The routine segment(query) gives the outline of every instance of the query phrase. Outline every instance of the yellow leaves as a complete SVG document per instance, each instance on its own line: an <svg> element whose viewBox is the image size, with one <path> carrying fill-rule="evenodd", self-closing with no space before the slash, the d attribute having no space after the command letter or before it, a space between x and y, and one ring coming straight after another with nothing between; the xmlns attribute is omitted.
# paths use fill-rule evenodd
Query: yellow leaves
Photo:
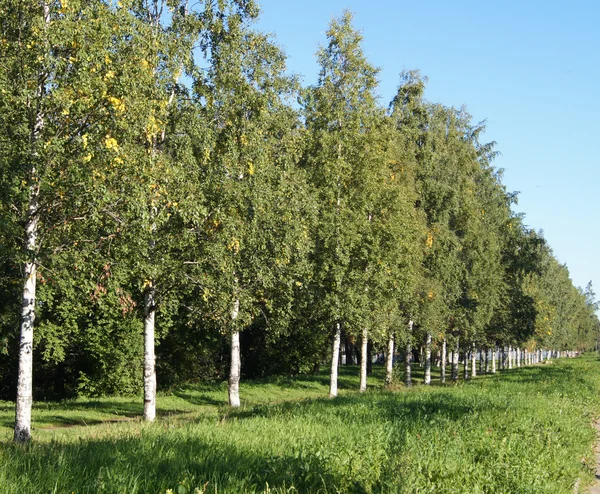
<svg viewBox="0 0 600 494"><path fill-rule="evenodd" d="M240 137L240 143L242 146L246 146L248 143L248 142L247 138L245 134L242 134Z"/></svg>
<svg viewBox="0 0 600 494"><path fill-rule="evenodd" d="M143 285L143 289L154 286L153 285L153 281L151 280L144 280Z"/></svg>
<svg viewBox="0 0 600 494"><path fill-rule="evenodd" d="M205 287L203 291L202 298L204 302L208 302L210 295L210 291L209 289Z"/></svg>
<svg viewBox="0 0 600 494"><path fill-rule="evenodd" d="M123 159L117 156L117 157L114 158L113 163L114 164L118 165L122 165L124 163Z"/></svg>
<svg viewBox="0 0 600 494"><path fill-rule="evenodd" d="M297 281L295 282L296 286L301 287L303 286L303 283L299 281Z"/></svg>
<svg viewBox="0 0 600 494"><path fill-rule="evenodd" d="M82 161L85 163L90 162L92 158L92 157L91 153L88 153L87 155L83 157Z"/></svg>
<svg viewBox="0 0 600 494"><path fill-rule="evenodd" d="M106 148L110 150L114 150L117 151L118 149L118 143L116 139L107 134L103 143Z"/></svg>
<svg viewBox="0 0 600 494"><path fill-rule="evenodd" d="M429 292L427 294L427 298L431 300L434 298L434 294L433 290L429 290Z"/></svg>
<svg viewBox="0 0 600 494"><path fill-rule="evenodd" d="M114 71L110 70L108 71L107 71L103 79L105 82L110 80L114 79L116 75Z"/></svg>
<svg viewBox="0 0 600 494"><path fill-rule="evenodd" d="M203 162L205 165L208 164L211 155L211 151L210 148L206 147L203 151Z"/></svg>
<svg viewBox="0 0 600 494"><path fill-rule="evenodd" d="M68 0L61 0L60 4L61 6L60 11L63 15L64 14L69 11L67 10L69 9Z"/></svg>
<svg viewBox="0 0 600 494"><path fill-rule="evenodd" d="M113 96L109 96L106 98L111 105L115 110L115 111L119 113L123 113L125 110L125 104L123 100Z"/></svg>
<svg viewBox="0 0 600 494"><path fill-rule="evenodd" d="M207 233L211 233L215 232L218 228L221 222L216 219L212 219L205 224L205 229Z"/></svg>
<svg viewBox="0 0 600 494"><path fill-rule="evenodd" d="M158 135L161 130L161 126L163 122L158 119L153 115L151 115L145 131L146 138L149 144L153 144L154 138Z"/></svg>
<svg viewBox="0 0 600 494"><path fill-rule="evenodd" d="M396 177L396 174L394 173L392 173L390 177L390 181L395 181Z"/></svg>
<svg viewBox="0 0 600 494"><path fill-rule="evenodd" d="M106 64L108 65L112 63L112 61L107 53L106 55L105 53L105 55L104 59Z"/></svg>
<svg viewBox="0 0 600 494"><path fill-rule="evenodd" d="M254 165L252 161L249 161L248 164L248 174L250 175L254 175L255 171Z"/></svg>
<svg viewBox="0 0 600 494"><path fill-rule="evenodd" d="M240 244L238 239L237 238L233 238L229 244L228 243L227 249L235 254L237 254L239 252L240 248Z"/></svg>
<svg viewBox="0 0 600 494"><path fill-rule="evenodd" d="M81 137L84 150L85 149L87 149L88 145L88 138L87 134L83 134Z"/></svg>
<svg viewBox="0 0 600 494"><path fill-rule="evenodd" d="M432 232L427 232L426 243L426 247L428 248L432 248L433 244L433 236Z"/></svg>

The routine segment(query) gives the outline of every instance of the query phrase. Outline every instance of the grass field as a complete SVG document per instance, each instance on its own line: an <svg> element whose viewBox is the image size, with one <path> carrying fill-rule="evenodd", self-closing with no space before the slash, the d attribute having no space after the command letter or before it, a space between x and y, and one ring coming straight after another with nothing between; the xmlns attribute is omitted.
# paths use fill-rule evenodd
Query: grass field
<svg viewBox="0 0 600 494"><path fill-rule="evenodd" d="M594 469L592 447L596 435L590 421L600 414L600 361L593 355L508 371L455 385L417 386L386 391L381 389L382 369L375 367L368 393L358 394L357 368L341 368L339 398L327 399L327 375L242 383L243 407L236 411L227 408L227 383L184 386L158 398L159 420L153 425L138 421L142 406L140 398L80 399L58 403L37 403L34 408L34 442L25 448L11 445L13 403L0 402L0 492L39 493L129 493L254 492L408 492L509 493L572 492L577 482L581 488L592 481Z"/></svg>

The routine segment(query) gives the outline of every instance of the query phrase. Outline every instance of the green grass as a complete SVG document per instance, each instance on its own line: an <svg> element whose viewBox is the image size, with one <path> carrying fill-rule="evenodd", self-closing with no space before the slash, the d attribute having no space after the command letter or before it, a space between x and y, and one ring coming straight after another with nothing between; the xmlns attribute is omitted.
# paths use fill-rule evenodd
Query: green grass
<svg viewBox="0 0 600 494"><path fill-rule="evenodd" d="M140 422L141 400L126 398L89 400L81 399L59 403L36 404L34 411L34 442L25 448L11 445L12 403L0 403L0 422L3 440L0 444L0 492L138 493L193 492L195 487L201 492L408 492L509 493L572 492L578 478L582 487L593 479L593 457L591 447L596 436L590 422L600 411L600 360L594 355L509 371L500 375L481 377L457 385L403 388L391 392L376 388L362 395L351 390L358 388L357 368L341 368L341 394L336 400L327 399L327 375L294 379L279 379L242 383L243 407L235 411L228 409L226 384L188 385L159 398L159 420L153 425ZM376 367L370 384L373 388L381 382L382 369Z"/></svg>

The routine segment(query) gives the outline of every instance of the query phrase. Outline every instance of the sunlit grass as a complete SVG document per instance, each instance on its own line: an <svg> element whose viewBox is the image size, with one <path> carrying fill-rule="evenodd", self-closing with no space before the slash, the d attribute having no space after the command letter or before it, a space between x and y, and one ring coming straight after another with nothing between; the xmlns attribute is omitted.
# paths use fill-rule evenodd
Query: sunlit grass
<svg viewBox="0 0 600 494"><path fill-rule="evenodd" d="M357 368L341 368L341 396L333 401L327 398L327 374L292 379L278 378L242 384L243 406L238 411L227 408L227 383L184 386L158 398L159 420L154 425L139 422L142 404L140 398L80 399L67 402L35 405L35 443L25 448L10 445L13 404L1 403L0 413L4 442L0 448L0 487L7 492L162 492L193 492L195 488L209 492L531 492L572 492L578 477L582 486L591 480L593 429L590 421L600 410L600 361L593 356L508 371L500 375L483 377L456 385L404 388L389 392L378 387L362 395L352 390L358 388ZM376 367L370 388L382 385L382 369Z"/></svg>

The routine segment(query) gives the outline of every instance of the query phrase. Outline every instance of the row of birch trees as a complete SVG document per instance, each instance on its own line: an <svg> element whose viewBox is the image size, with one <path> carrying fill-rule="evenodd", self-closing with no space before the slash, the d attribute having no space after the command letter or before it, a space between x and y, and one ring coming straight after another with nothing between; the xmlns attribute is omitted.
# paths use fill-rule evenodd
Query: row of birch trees
<svg viewBox="0 0 600 494"><path fill-rule="evenodd" d="M593 289L578 290L541 236L510 210L517 197L504 189L501 172L493 167L494 145L480 142L485 125L473 123L467 112L424 100L426 81L417 71L403 72L396 96L387 108L377 98L378 70L367 61L350 13L332 21L317 57L319 80L308 88L286 70L284 53L270 37L252 28L259 12L254 0L208 0L189 6L186 0L0 0L0 291L0 383L2 395L16 397L15 442L30 440L32 397L136 393L143 388L145 420L155 420L157 383L178 383L185 379L228 376L230 406L239 406L241 374L300 373L331 363L330 396L336 396L341 347L348 363L358 353L362 391L373 352L385 352L390 385L394 355L403 354L409 383L411 359L422 354L428 383L436 354L445 380L446 356L450 351L452 379L458 375L459 354L465 363L477 354L494 369L498 347L508 368L538 357L589 349L597 343L598 327Z"/></svg>

